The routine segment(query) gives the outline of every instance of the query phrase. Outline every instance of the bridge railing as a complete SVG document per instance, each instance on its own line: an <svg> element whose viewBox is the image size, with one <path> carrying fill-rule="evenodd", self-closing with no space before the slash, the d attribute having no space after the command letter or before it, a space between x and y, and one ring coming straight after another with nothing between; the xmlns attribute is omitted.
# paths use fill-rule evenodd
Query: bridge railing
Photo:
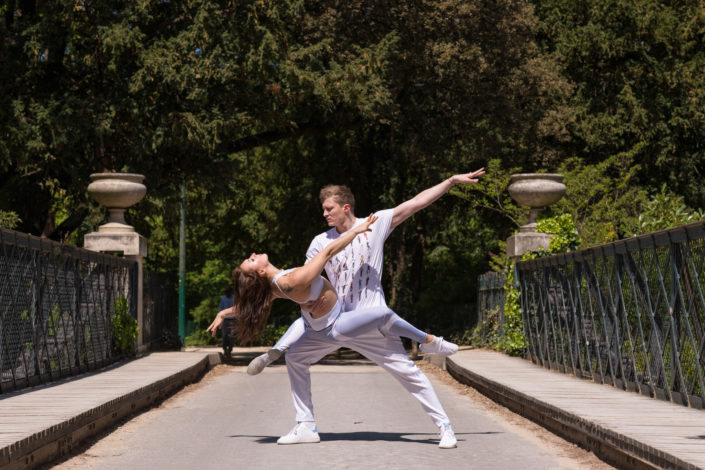
<svg viewBox="0 0 705 470"><path fill-rule="evenodd" d="M486 320L488 315L493 311L497 311L498 326L500 331L503 329L504 322L505 284L505 278L504 274L494 271L490 271L478 277L477 316L477 325Z"/></svg>
<svg viewBox="0 0 705 470"><path fill-rule="evenodd" d="M54 380L103 366L118 359L112 349L111 318L120 299L126 299L130 315L136 316L137 263L117 257L94 252L5 229L0 229L0 393Z"/></svg>
<svg viewBox="0 0 705 470"><path fill-rule="evenodd" d="M145 271L143 281L143 343L151 349L165 347L162 343L164 332L168 330L172 333L173 339L177 338L178 327L177 323L178 315L178 304L177 300L178 278L175 273Z"/></svg>
<svg viewBox="0 0 705 470"><path fill-rule="evenodd" d="M516 267L520 289L524 331L527 342L527 354L531 360L541 365L624 389L698 408L704 408L705 394L705 222L700 222L574 252L517 263Z"/></svg>

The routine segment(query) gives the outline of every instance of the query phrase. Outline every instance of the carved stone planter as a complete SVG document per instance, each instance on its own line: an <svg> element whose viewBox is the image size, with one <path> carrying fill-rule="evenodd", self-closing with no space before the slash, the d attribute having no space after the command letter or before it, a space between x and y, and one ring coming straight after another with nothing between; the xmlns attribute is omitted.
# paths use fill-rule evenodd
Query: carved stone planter
<svg viewBox="0 0 705 470"><path fill-rule="evenodd" d="M536 218L540 211L561 199L566 191L566 187L562 180L565 177L561 174L541 173L511 174L510 184L508 188L509 194L518 204L531 207L528 223L520 227L519 233L507 238L507 255L516 262L526 251L535 251L541 248L547 249L552 235L536 232Z"/></svg>
<svg viewBox="0 0 705 470"><path fill-rule="evenodd" d="M125 210L140 201L146 195L146 186L142 183L144 176L139 174L123 173L96 173L89 175L93 181L87 188L90 195L100 204L107 207L109 211L109 222L99 227L99 232L134 232L134 228L126 223L124 216Z"/></svg>
<svg viewBox="0 0 705 470"><path fill-rule="evenodd" d="M511 197L520 205L529 206L531 210L529 218L529 223L521 228L531 225L535 228L535 223L538 213L546 207L556 202L562 198L566 191L566 187L562 180L565 177L561 174L554 174L526 173L511 175L510 183L508 190Z"/></svg>

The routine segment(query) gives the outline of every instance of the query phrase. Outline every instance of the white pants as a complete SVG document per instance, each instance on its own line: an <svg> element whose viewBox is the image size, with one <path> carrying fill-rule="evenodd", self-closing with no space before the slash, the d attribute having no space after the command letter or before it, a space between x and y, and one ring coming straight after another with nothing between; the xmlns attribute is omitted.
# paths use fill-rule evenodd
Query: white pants
<svg viewBox="0 0 705 470"><path fill-rule="evenodd" d="M418 329L400 317L386 306L371 306L345 312L331 310L329 314L334 313L336 318L326 327L321 329L313 327L301 318L292 323L284 334L272 348L285 352L303 336L307 328L323 331L334 339L341 341L350 339L375 330L384 332L384 336L396 336L409 338L419 343L424 342L427 337L426 333ZM335 308L343 307L339 303Z"/></svg>
<svg viewBox="0 0 705 470"><path fill-rule="evenodd" d="M331 352L343 347L355 350L383 368L398 380L420 403L423 408L437 426L450 422L429 380L407 355L398 336L384 336L377 330L356 337L342 340L334 340L327 330L315 331L307 326L302 337L291 346L286 354L286 363L296 415L297 422L314 421L311 387L310 366ZM298 327L302 327L304 322L302 321Z"/></svg>

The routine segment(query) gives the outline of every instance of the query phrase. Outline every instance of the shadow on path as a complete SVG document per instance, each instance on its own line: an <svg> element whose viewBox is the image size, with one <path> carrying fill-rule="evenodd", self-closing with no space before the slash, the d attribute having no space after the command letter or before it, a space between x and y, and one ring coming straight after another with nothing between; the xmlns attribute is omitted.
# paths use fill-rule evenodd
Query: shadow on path
<svg viewBox="0 0 705 470"><path fill-rule="evenodd" d="M350 441L369 441L410 442L438 445L438 436L427 433L405 433L383 432L361 431L358 432L330 433L331 432L320 433L321 442ZM267 444L276 443L279 436L232 435L229 438L256 438L256 443ZM500 432L471 432L469 433L456 433L459 442L463 441L459 436L466 435L481 435L504 434ZM409 436L423 436L426 438L414 438Z"/></svg>

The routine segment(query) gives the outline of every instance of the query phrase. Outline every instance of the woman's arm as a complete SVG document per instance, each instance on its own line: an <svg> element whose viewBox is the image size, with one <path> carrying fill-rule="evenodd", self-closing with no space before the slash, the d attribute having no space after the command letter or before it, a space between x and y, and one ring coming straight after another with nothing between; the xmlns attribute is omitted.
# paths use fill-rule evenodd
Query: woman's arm
<svg viewBox="0 0 705 470"><path fill-rule="evenodd" d="M364 232L371 231L370 226L377 220L377 216L371 213L366 221L348 231L343 235L329 244L304 265L289 273L289 285L293 287L300 285L308 284L321 274L326 263L334 256L341 251L350 243L354 240L356 236Z"/></svg>
<svg viewBox="0 0 705 470"><path fill-rule="evenodd" d="M221 328L224 319L227 318L235 317L236 315L234 307L232 307L219 311L218 313L213 321L206 331L211 333L215 338L217 329Z"/></svg>

